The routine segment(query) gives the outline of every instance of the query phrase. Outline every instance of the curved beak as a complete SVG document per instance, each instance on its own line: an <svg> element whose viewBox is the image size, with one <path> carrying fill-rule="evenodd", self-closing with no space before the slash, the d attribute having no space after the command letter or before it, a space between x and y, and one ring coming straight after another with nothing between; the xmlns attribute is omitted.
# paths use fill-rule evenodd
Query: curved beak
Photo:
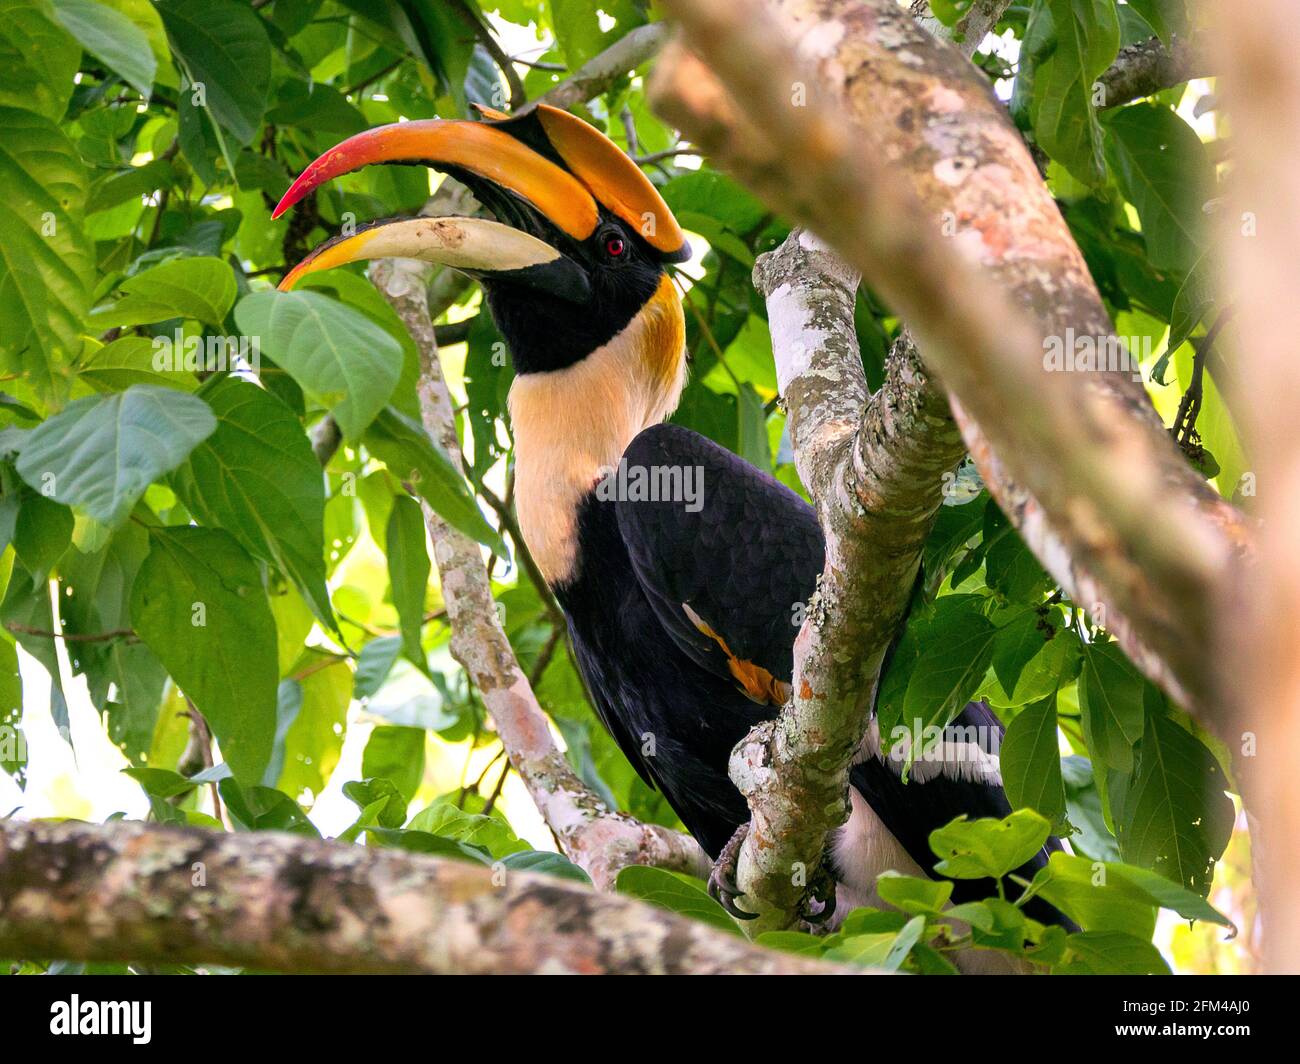
<svg viewBox="0 0 1300 1064"><path fill-rule="evenodd" d="M388 257L402 257L442 264L479 278L490 276L525 284L569 301L584 302L590 295L590 282L582 268L549 244L519 230L484 218L423 217L375 222L350 235L333 238L317 248L285 276L278 287L283 291L291 290L304 274L357 261Z"/></svg>
<svg viewBox="0 0 1300 1064"><path fill-rule="evenodd" d="M423 164L465 178L498 215L545 219L550 229L580 244L596 231L602 212L616 216L632 227L666 261L680 261L691 253L680 227L655 187L624 153L595 128L564 111L542 105L513 117L485 111L488 121L424 120L385 125L350 137L318 158L295 180L273 212L275 218L331 179L375 163ZM289 288L305 273L357 260L388 256L417 258L444 264L477 277L508 277L570 299L585 299L591 288L581 267L546 242L512 227L481 219L420 219L382 222L324 244L286 276L280 287ZM536 215L519 210L520 200Z"/></svg>

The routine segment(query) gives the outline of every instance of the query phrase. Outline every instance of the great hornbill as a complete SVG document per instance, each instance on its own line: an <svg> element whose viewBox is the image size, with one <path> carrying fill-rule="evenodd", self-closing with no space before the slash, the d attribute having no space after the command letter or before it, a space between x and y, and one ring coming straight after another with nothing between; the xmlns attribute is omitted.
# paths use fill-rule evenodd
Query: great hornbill
<svg viewBox="0 0 1300 1064"><path fill-rule="evenodd" d="M613 142L576 116L542 105L513 117L484 109L484 121L413 120L360 133L323 154L295 181L276 209L277 216L325 182L372 163L428 165L463 181L496 218L417 218L379 221L324 243L283 279L285 290L306 272L382 256L409 257L451 266L478 279L517 371L508 399L515 443L517 518L528 547L567 617L577 660L603 722L646 782L657 787L712 858L728 850L710 886L735 910L729 863L750 812L728 776L729 754L752 726L775 715L789 693L797 604L809 602L823 565L823 538L812 508L781 483L694 431L663 423L678 405L686 374L683 310L665 265L690 257L684 233L654 186ZM1003 728L986 705L970 703L946 738L904 778L900 756L883 753L874 725L851 772L851 814L831 849L836 895L810 902L809 912L839 920L849 908L876 900L875 877L886 869L938 877L928 835L960 814L1001 817L1010 812L995 753ZM985 897L994 890L991 881L956 880L954 901ZM1042 921L1074 925L1039 898L1026 911ZM1059 843L1054 839L1019 872L1030 877ZM698 497L679 490L694 481Z"/></svg>

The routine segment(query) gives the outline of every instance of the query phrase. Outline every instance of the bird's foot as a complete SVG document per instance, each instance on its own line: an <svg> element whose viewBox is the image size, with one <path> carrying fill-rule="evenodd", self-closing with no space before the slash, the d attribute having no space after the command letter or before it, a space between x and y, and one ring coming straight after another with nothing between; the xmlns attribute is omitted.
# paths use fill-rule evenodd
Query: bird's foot
<svg viewBox="0 0 1300 1064"><path fill-rule="evenodd" d="M813 928L817 928L826 923L833 915L836 909L836 880L823 860L818 866L817 870L808 885L801 903L800 919Z"/></svg>
<svg viewBox="0 0 1300 1064"><path fill-rule="evenodd" d="M737 886L736 877L740 848L748 834L749 826L747 822L740 825L714 861L708 880L708 893L734 918L742 920L755 919L757 915L740 908L735 903L736 899L744 896Z"/></svg>

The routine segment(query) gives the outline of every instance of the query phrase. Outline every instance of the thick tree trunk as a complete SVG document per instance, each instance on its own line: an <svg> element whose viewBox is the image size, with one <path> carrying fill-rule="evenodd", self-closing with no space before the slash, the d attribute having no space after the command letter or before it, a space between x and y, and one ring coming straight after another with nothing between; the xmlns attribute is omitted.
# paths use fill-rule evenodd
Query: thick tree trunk
<svg viewBox="0 0 1300 1064"><path fill-rule="evenodd" d="M852 970L758 948L739 937L624 896L603 894L558 878L388 850L329 843L277 832L228 834L124 822L104 825L35 823L0 821L0 956L161 963L209 963L290 972L479 974L566 973L589 974L846 974Z"/></svg>

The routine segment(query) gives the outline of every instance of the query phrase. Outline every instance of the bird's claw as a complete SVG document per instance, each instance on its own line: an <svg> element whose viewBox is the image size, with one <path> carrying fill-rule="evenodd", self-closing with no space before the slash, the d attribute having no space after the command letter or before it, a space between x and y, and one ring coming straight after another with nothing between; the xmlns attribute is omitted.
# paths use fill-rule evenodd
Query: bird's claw
<svg viewBox="0 0 1300 1064"><path fill-rule="evenodd" d="M737 867L740 848L748 834L749 826L747 822L738 828L714 861L708 880L708 893L734 918L741 920L753 920L757 915L736 906L736 899L744 896L736 882Z"/></svg>
<svg viewBox="0 0 1300 1064"><path fill-rule="evenodd" d="M821 926L831 919L836 909L836 880L822 863L809 884L802 901L800 915L801 921L814 927ZM821 906L814 911L814 904Z"/></svg>

